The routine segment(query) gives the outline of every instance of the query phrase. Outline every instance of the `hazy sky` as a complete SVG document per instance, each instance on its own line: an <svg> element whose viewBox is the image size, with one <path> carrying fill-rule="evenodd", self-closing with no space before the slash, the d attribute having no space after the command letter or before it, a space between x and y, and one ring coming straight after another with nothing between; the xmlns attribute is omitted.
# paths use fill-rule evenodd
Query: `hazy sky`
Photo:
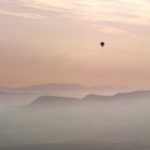
<svg viewBox="0 0 150 150"><path fill-rule="evenodd" d="M144 88L150 85L150 0L64 0L0 0L0 85L7 86L19 86L53 82L60 83L76 83L91 86L122 86ZM103 49L99 45L100 41L106 41L106 45Z"/></svg>

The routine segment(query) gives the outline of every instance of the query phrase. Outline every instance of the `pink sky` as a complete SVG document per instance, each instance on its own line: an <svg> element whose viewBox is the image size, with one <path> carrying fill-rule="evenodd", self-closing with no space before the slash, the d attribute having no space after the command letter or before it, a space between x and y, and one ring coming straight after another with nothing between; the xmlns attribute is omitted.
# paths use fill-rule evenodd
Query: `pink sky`
<svg viewBox="0 0 150 150"><path fill-rule="evenodd" d="M0 79L0 85L5 86L20 86L53 82L60 83L76 83L91 86L121 86L141 88L150 87L150 25L150 1L146 0L118 0L114 1L110 0L41 0L1 0L0 3ZM106 42L106 46L102 48L98 45L101 40Z"/></svg>

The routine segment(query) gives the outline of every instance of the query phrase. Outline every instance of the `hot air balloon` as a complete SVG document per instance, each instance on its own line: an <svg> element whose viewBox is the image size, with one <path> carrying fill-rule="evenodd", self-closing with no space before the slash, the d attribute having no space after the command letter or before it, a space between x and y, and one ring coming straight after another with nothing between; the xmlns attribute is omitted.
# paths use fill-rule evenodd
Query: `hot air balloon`
<svg viewBox="0 0 150 150"><path fill-rule="evenodd" d="M100 42L100 44L102 47L106 44L104 42Z"/></svg>

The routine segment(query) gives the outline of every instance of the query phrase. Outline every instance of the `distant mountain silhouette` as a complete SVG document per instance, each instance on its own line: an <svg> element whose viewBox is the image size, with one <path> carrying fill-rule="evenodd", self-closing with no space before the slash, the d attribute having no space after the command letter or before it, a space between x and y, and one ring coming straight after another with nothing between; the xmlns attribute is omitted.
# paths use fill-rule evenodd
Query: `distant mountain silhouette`
<svg viewBox="0 0 150 150"><path fill-rule="evenodd" d="M105 100L110 99L114 96L109 96L97 95L93 94L89 94L82 99L84 100Z"/></svg>
<svg viewBox="0 0 150 150"><path fill-rule="evenodd" d="M80 98L84 97L83 99L86 100L91 100L89 99L96 100L104 100L122 97L123 96L122 93L113 96L102 96L105 95L111 95L115 93L121 92L123 91L124 92L129 91L128 89L123 87L121 88L103 87L86 87L81 85L75 84L63 84L49 83L51 84L46 84L30 86L26 87L14 88L4 87L0 87L0 108L9 106L18 105L22 105L27 104L31 102L35 99L41 96L48 96L67 97L71 98L70 97ZM125 93L124 97L128 97L128 95L129 94ZM131 95L133 95L134 98L136 93ZM143 93L140 93L140 97L142 94ZM87 95L86 97L83 96ZM144 94L146 94L145 91ZM92 93L94 94L89 94Z"/></svg>
<svg viewBox="0 0 150 150"><path fill-rule="evenodd" d="M100 95L90 94L84 97L83 99L86 100L105 100L120 99L134 99L149 98L150 100L150 91L132 91L134 92L120 93L110 96L106 96Z"/></svg>
<svg viewBox="0 0 150 150"><path fill-rule="evenodd" d="M0 109L2 108L11 107L9 106L24 105L30 103L36 98L40 96L40 94L36 93L38 94L24 93L19 93L10 91L8 92L9 91L5 92L7 91L3 92L5 91L0 91Z"/></svg>
<svg viewBox="0 0 150 150"><path fill-rule="evenodd" d="M150 91L135 91L131 92L123 93L119 93L113 96L116 98L121 98L119 97L129 98L127 97L134 98L139 98L146 97L150 97Z"/></svg>
<svg viewBox="0 0 150 150"><path fill-rule="evenodd" d="M73 98L69 97L49 96L41 96L33 101L32 103L19 107L3 110L0 114L0 119L1 123L0 128L0 145L9 145L13 144L17 145L45 143L53 142L55 143L59 142L78 141L88 141L98 142L100 146L104 143L104 145L112 144L113 145L123 144L128 146L128 144L134 144L136 138L137 143L142 140L147 142L146 145L150 143L150 136L149 132L150 122L149 116L150 112L149 105L150 107L150 91L134 91L136 92L125 93L121 93L111 96L107 96L91 94L81 99ZM116 150L111 145L110 149ZM130 149L137 149L136 147L132 148ZM31 149L35 149L32 146ZM102 147L101 149L106 149Z"/></svg>
<svg viewBox="0 0 150 150"><path fill-rule="evenodd" d="M41 105L47 106L53 104L60 103L60 104L64 103L68 103L66 104L79 101L80 99L68 97L64 97L50 96L42 96L38 98L30 104L27 106L43 106Z"/></svg>
<svg viewBox="0 0 150 150"><path fill-rule="evenodd" d="M29 86L25 87L14 88L4 87L0 87L0 91L6 92L21 93L21 94L28 93L36 93L44 95L52 95L72 97L82 97L90 93L99 94L111 94L116 93L122 91L128 91L128 89L124 87L119 88L115 88L104 86L92 87L88 87L77 84L65 84L49 83L50 84L45 84Z"/></svg>
<svg viewBox="0 0 150 150"><path fill-rule="evenodd" d="M65 103L66 104L74 102L80 102L91 101L91 102L96 100L97 101L105 101L112 100L110 101L116 100L120 100L125 99L130 101L135 99L136 100L149 99L150 101L150 91L133 91L135 92L124 93L120 93L110 96L106 96L100 95L90 94L81 99L69 97L65 97L51 96L42 96L38 98L28 105L29 106L44 106L42 105L47 106L53 104L57 104L57 103L61 104Z"/></svg>

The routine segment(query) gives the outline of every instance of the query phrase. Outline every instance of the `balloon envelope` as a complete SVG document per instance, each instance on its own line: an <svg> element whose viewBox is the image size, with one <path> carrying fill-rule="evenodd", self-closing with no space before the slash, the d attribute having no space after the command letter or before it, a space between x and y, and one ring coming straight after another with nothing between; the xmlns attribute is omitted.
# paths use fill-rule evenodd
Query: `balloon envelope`
<svg viewBox="0 0 150 150"><path fill-rule="evenodd" d="M102 47L106 44L104 42L100 42L100 44Z"/></svg>

